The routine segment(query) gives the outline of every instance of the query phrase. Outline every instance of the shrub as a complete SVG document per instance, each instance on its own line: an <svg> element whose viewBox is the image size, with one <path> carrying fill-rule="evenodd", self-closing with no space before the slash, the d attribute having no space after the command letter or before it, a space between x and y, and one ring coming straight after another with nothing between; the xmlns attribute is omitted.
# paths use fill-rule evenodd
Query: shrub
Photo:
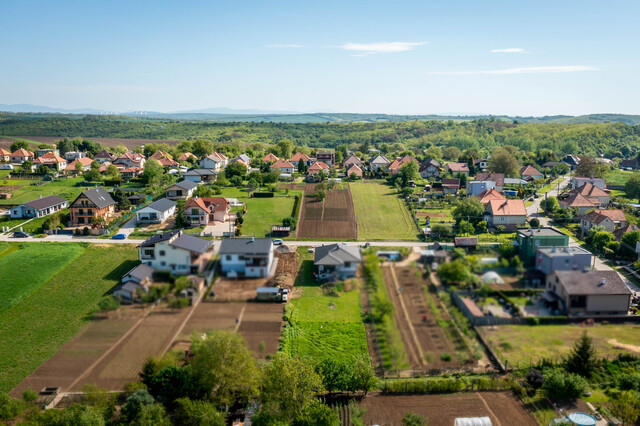
<svg viewBox="0 0 640 426"><path fill-rule="evenodd" d="M532 218L529 223L532 228L536 228L540 226L540 222L538 218Z"/></svg>
<svg viewBox="0 0 640 426"><path fill-rule="evenodd" d="M640 391L640 374L636 373L631 374L624 374L618 378L618 387L622 390L636 390Z"/></svg>
<svg viewBox="0 0 640 426"><path fill-rule="evenodd" d="M402 422L403 426L424 426L428 423L426 423L426 419L422 416L418 414L411 412L407 412L409 413L406 413L402 420Z"/></svg>
<svg viewBox="0 0 640 426"><path fill-rule="evenodd" d="M24 402L17 399L13 398L9 395L5 393L0 393L0 420L11 420L23 412L25 407Z"/></svg>
<svg viewBox="0 0 640 426"><path fill-rule="evenodd" d="M588 389L588 382L581 376L571 373L565 373L559 370L555 370L545 376L544 381L543 388L549 397L554 398L577 398L583 395Z"/></svg>
<svg viewBox="0 0 640 426"><path fill-rule="evenodd" d="M452 355L445 353L444 353L440 355L441 360L446 362L450 362L452 359Z"/></svg>
<svg viewBox="0 0 640 426"><path fill-rule="evenodd" d="M542 373L538 370L534 369L530 369L526 377L528 385L535 389L541 388L544 382L544 377Z"/></svg>
<svg viewBox="0 0 640 426"><path fill-rule="evenodd" d="M127 421L131 422L136 419L141 412L143 406L146 406L154 404L155 400L147 390L136 390L132 395L127 398L125 403L122 408L122 415Z"/></svg>

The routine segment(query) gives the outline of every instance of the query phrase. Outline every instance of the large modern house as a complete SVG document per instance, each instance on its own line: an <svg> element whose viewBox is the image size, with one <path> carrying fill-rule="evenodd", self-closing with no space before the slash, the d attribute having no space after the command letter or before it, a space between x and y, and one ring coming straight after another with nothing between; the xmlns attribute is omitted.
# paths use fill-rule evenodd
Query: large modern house
<svg viewBox="0 0 640 426"><path fill-rule="evenodd" d="M84 191L71 203L70 210L70 226L90 226L94 218L100 218L107 220L110 216L114 214L115 202L103 187L95 187Z"/></svg>
<svg viewBox="0 0 640 426"><path fill-rule="evenodd" d="M46 216L48 215L64 209L68 206L68 201L60 197L53 195L30 201L26 203L13 207L10 212L11 218L36 218Z"/></svg>
<svg viewBox="0 0 640 426"><path fill-rule="evenodd" d="M185 215L188 221L191 226L205 226L212 222L226 222L229 218L229 213L231 209L229 201L222 197L194 197L186 201L185 208Z"/></svg>
<svg viewBox="0 0 640 426"><path fill-rule="evenodd" d="M177 202L165 198L162 198L137 211L136 216L137 223L162 223L174 215L176 211Z"/></svg>
<svg viewBox="0 0 640 426"><path fill-rule="evenodd" d="M186 234L179 230L154 235L146 240L138 246L140 261L156 270L169 271L176 275L196 274L203 271L209 259L208 252L212 244L212 241Z"/></svg>
<svg viewBox="0 0 640 426"><path fill-rule="evenodd" d="M227 238L222 240L219 253L220 255L220 269L222 274L230 278L244 277L248 278L267 277L273 272L274 262L273 244L271 238L255 238Z"/></svg>
<svg viewBox="0 0 640 426"><path fill-rule="evenodd" d="M519 248L519 256L526 265L532 265L535 260L538 248L543 247L566 247L569 243L569 236L554 228L550 227L541 227L536 229L518 229L516 235L516 244Z"/></svg>
<svg viewBox="0 0 640 426"><path fill-rule="evenodd" d="M537 251L536 262L535 267L546 275L550 274L557 271L581 271L591 266L593 256L590 252L580 247L557 247L539 247Z"/></svg>
<svg viewBox="0 0 640 426"><path fill-rule="evenodd" d="M314 264L318 269L317 276L317 280L321 282L344 280L348 278L355 277L358 264L362 263L362 256L358 247L341 244L337 244L325 245L315 248Z"/></svg>

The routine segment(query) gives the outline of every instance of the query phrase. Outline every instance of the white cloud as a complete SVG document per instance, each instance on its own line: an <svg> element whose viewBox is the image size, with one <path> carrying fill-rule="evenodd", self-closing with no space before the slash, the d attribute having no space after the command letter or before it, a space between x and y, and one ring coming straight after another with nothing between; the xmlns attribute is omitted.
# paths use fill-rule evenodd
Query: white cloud
<svg viewBox="0 0 640 426"><path fill-rule="evenodd" d="M599 71L598 68L591 66L542 66L538 67L530 67L512 68L496 70L481 70L459 71L437 71L427 72L428 74L435 75L497 75L520 74L560 73L582 72L589 71Z"/></svg>
<svg viewBox="0 0 640 426"><path fill-rule="evenodd" d="M521 48L505 48L503 49L494 49L489 52L493 53L531 53Z"/></svg>
<svg viewBox="0 0 640 426"><path fill-rule="evenodd" d="M364 54L391 53L402 52L413 50L416 47L426 44L426 42L379 42L375 43L346 43L337 47L344 50L360 52Z"/></svg>
<svg viewBox="0 0 640 426"><path fill-rule="evenodd" d="M302 48L303 46L304 45L294 44L271 44L266 46L266 47L273 48Z"/></svg>

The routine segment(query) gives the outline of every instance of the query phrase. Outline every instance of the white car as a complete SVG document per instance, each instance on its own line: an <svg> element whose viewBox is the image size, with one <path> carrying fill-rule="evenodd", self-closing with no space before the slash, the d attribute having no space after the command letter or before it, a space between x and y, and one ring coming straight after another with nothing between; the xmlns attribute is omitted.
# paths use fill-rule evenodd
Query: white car
<svg viewBox="0 0 640 426"><path fill-rule="evenodd" d="M281 245L285 242L281 239L274 239L273 242L274 245Z"/></svg>

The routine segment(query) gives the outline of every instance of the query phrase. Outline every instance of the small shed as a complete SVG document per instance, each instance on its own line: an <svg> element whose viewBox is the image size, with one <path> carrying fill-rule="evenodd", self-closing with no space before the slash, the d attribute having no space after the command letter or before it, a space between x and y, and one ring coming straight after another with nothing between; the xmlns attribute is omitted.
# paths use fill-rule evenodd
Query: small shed
<svg viewBox="0 0 640 426"><path fill-rule="evenodd" d="M289 226L285 226L273 225L271 229L271 236L274 237L287 237L289 236L291 231L291 227Z"/></svg>
<svg viewBox="0 0 640 426"><path fill-rule="evenodd" d="M277 301L281 300L280 289L277 287L258 287L256 290L256 300L270 302Z"/></svg>
<svg viewBox="0 0 640 426"><path fill-rule="evenodd" d="M381 258L385 258L391 261L396 261L401 259L402 257L401 253L398 251L377 251L377 256Z"/></svg>
<svg viewBox="0 0 640 426"><path fill-rule="evenodd" d="M463 248L468 251L470 251L476 248L478 244L478 238L476 237L455 237L454 240L454 246L457 247Z"/></svg>

